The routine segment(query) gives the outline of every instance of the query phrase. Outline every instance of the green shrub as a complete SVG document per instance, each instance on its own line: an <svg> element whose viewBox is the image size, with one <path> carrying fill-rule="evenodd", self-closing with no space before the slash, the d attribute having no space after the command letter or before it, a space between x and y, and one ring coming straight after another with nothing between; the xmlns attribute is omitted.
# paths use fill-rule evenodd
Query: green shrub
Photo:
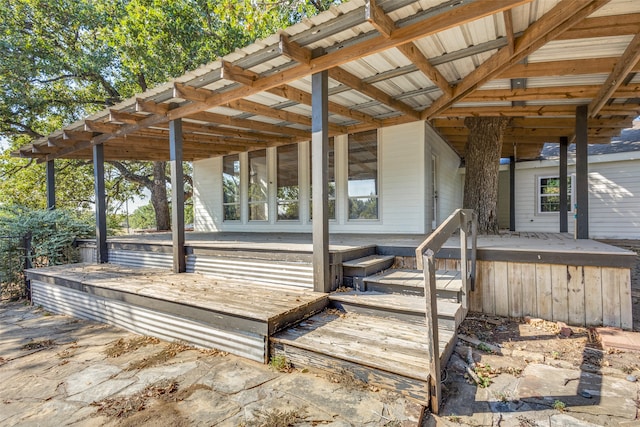
<svg viewBox="0 0 640 427"><path fill-rule="evenodd" d="M10 297L25 296L26 292L24 274L25 260L29 260L32 267L42 267L77 262L79 254L74 244L75 239L94 235L94 227L90 222L73 212L65 210L34 210L19 206L0 206L0 294L10 293ZM27 247L31 248L27 254Z"/></svg>

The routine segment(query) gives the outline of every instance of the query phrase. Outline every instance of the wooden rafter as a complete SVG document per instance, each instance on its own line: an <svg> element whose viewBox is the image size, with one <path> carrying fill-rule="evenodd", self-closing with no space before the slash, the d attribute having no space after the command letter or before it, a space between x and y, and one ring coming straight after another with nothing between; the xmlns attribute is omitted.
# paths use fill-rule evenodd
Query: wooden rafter
<svg viewBox="0 0 640 427"><path fill-rule="evenodd" d="M387 38L391 37L396 28L394 21L384 13L383 9L378 5L376 0L367 0L365 4L365 19L382 35Z"/></svg>
<svg viewBox="0 0 640 427"><path fill-rule="evenodd" d="M638 33L631 41L618 61L610 74L598 93L593 99L589 105L589 117L596 117L603 107L609 100L623 82L625 78L631 71L640 59L640 33Z"/></svg>
<svg viewBox="0 0 640 427"><path fill-rule="evenodd" d="M513 25L513 19L511 10L507 10L503 12L503 16L505 27L506 35L508 42L507 46L508 46L510 52L513 54L515 49L515 33Z"/></svg>
<svg viewBox="0 0 640 427"><path fill-rule="evenodd" d="M334 80L346 85L359 92L366 95L375 100L407 115L415 119L419 118L419 114L412 108L408 105L400 101L396 100L388 94L372 85L362 81L363 80L341 68L337 67L329 70L329 77Z"/></svg>
<svg viewBox="0 0 640 427"><path fill-rule="evenodd" d="M599 91L603 87L600 85L586 85L580 86L544 87L517 89L504 89L478 90L469 95L465 99L466 102L516 101L550 100L561 99L568 99L593 98ZM640 84L620 86L613 95L617 98L635 98L640 92Z"/></svg>
<svg viewBox="0 0 640 427"><path fill-rule="evenodd" d="M513 52L506 46L493 55L468 75L455 87L453 96L443 95L431 104L421 115L424 120L435 116L455 103L461 100L486 82L558 36L582 20L610 0L563 0L535 22L516 40Z"/></svg>
<svg viewBox="0 0 640 427"><path fill-rule="evenodd" d="M453 89L448 81L435 66L431 65L428 59L419 49L415 43L410 43L398 46L397 49L435 84L448 96L453 96Z"/></svg>
<svg viewBox="0 0 640 427"><path fill-rule="evenodd" d="M577 104L567 104L565 105L552 105L512 107L497 106L481 107L458 107L450 108L438 114L437 117L456 117L479 116L498 116L521 117L570 116L575 115L575 109ZM603 107L600 114L606 116L622 116L633 117L640 113L640 105L634 104L614 104L612 105Z"/></svg>
<svg viewBox="0 0 640 427"><path fill-rule="evenodd" d="M640 27L640 13L628 14L588 18L579 23L558 37L557 40L578 39L583 38L606 37L628 35L635 35L638 31Z"/></svg>
<svg viewBox="0 0 640 427"><path fill-rule="evenodd" d="M575 117L557 118L521 117L517 117L510 120L509 127L532 128L566 128L575 129ZM629 121L627 118L617 119L589 119L588 124L588 128L614 128L621 129L629 127ZM463 118L440 118L431 120L431 124L435 127L439 128L456 127L460 128L465 127Z"/></svg>
<svg viewBox="0 0 640 427"><path fill-rule="evenodd" d="M554 76L570 75L589 74L610 73L618 58L595 58L590 59L555 61L544 62L524 64L515 64L508 69L500 73L496 78L508 79L509 78L524 78ZM640 72L640 63L631 70L635 72Z"/></svg>

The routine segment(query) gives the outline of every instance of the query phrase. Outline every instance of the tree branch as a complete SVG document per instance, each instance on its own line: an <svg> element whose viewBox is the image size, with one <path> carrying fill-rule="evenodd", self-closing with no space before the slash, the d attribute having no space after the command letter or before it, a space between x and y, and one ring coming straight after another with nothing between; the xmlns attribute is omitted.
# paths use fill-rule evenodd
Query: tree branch
<svg viewBox="0 0 640 427"><path fill-rule="evenodd" d="M117 161L109 161L108 163L114 166L126 179L139 184L150 189L151 189L153 185L153 181L146 176L136 174L132 172L128 169L126 165L121 162Z"/></svg>

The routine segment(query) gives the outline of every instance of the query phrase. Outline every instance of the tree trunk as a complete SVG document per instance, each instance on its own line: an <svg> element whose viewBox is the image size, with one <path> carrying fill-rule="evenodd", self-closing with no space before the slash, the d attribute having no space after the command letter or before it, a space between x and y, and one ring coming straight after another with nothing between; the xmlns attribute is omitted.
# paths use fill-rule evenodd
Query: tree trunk
<svg viewBox="0 0 640 427"><path fill-rule="evenodd" d="M155 161L153 164L153 184L150 189L151 193L151 202L154 208L156 220L156 226L158 231L165 231L171 229L171 223L166 185L166 162L162 161Z"/></svg>
<svg viewBox="0 0 640 427"><path fill-rule="evenodd" d="M510 119L503 117L469 117L464 120L465 125L470 131L465 150L465 178L463 208L472 209L478 213L478 234L498 234L498 214L497 210L498 194L498 183L499 165L504 132Z"/></svg>

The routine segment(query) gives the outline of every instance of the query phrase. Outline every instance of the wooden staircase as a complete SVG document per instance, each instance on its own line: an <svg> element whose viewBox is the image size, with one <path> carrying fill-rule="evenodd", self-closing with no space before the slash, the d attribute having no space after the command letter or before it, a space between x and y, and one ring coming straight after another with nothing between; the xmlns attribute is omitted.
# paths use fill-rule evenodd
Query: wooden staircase
<svg viewBox="0 0 640 427"><path fill-rule="evenodd" d="M295 366L318 369L336 374L349 375L374 386L395 390L437 411L439 403L440 364L446 364L456 343L456 330L466 314L466 297L471 269L460 271L435 271L433 259L434 253L428 243L418 248L422 262L427 261L425 270L389 269L393 263L393 256L369 255L342 263L345 282L352 286L353 290L335 292L329 295L329 308L270 338L271 356L283 356ZM470 230L472 215L469 211L456 211L447 222L447 230L463 226L463 239ZM463 245L463 261L466 265L466 240ZM435 234L442 243L447 240L436 230ZM441 247L434 245L435 253Z"/></svg>

